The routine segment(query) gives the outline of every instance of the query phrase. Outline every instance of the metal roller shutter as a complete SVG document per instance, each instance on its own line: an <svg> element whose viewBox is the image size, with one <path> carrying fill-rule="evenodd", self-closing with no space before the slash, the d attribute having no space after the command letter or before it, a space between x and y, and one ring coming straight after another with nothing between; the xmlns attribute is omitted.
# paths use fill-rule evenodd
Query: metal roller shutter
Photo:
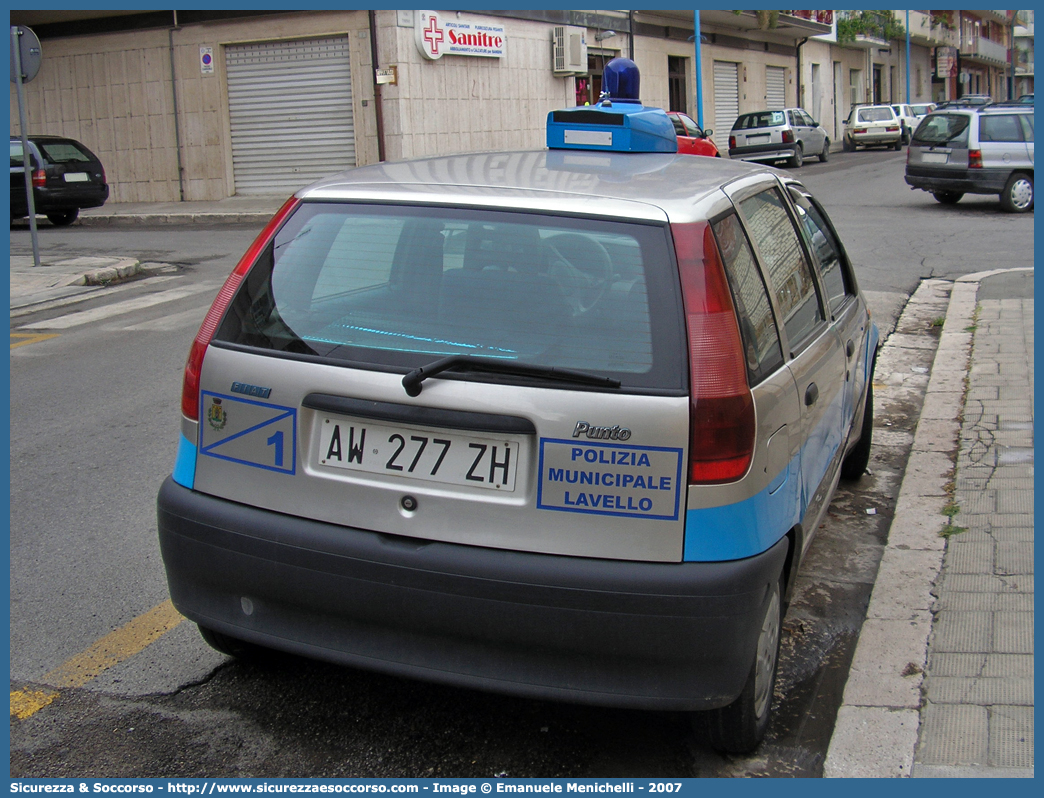
<svg viewBox="0 0 1044 798"><path fill-rule="evenodd" d="M292 192L317 179L356 165L348 43L348 37L327 38L228 46L225 52L235 189L237 194L260 194Z"/></svg>
<svg viewBox="0 0 1044 798"><path fill-rule="evenodd" d="M781 110L786 107L785 82L785 68L768 66L766 69L766 104L768 110Z"/></svg>
<svg viewBox="0 0 1044 798"><path fill-rule="evenodd" d="M713 140L720 151L727 154L728 148L728 138L734 123L739 114L738 63L714 61L713 67L715 116Z"/></svg>

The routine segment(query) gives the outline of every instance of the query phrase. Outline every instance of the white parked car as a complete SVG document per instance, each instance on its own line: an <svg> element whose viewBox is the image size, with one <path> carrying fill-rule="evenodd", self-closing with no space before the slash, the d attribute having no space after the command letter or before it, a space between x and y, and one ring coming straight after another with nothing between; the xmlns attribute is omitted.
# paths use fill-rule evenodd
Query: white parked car
<svg viewBox="0 0 1044 798"><path fill-rule="evenodd" d="M916 128L919 122L919 119L912 105L906 104L892 104L892 109L900 121L901 133L901 142L905 145L909 143L912 133Z"/></svg>

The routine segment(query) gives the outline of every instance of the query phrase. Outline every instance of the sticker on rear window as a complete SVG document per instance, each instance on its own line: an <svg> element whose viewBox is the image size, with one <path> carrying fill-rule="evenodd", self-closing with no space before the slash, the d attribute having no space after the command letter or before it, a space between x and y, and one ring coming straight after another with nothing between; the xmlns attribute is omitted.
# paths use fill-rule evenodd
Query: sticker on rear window
<svg viewBox="0 0 1044 798"><path fill-rule="evenodd" d="M296 463L296 409L257 401L203 391L201 397L200 454L249 466L294 475Z"/></svg>
<svg viewBox="0 0 1044 798"><path fill-rule="evenodd" d="M679 514L683 451L679 448L647 447L541 438L540 442L539 461L540 472L537 505L539 509L663 520L678 520Z"/></svg>

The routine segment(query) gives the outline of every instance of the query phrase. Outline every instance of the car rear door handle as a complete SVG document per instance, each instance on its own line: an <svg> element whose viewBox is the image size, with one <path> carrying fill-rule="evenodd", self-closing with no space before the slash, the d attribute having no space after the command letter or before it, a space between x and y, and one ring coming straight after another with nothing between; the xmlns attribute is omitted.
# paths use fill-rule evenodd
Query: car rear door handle
<svg viewBox="0 0 1044 798"><path fill-rule="evenodd" d="M853 340L849 339L846 346L846 354L848 358L852 357L855 351L855 345Z"/></svg>
<svg viewBox="0 0 1044 798"><path fill-rule="evenodd" d="M817 385L815 383L811 383L808 387L805 394L805 405L810 407L817 401L819 393Z"/></svg>

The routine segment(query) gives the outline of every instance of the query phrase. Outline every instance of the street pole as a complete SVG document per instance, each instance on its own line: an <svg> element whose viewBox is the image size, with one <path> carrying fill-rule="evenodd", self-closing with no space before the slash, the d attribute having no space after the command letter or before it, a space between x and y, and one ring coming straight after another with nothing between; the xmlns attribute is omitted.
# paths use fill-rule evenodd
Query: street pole
<svg viewBox="0 0 1044 798"><path fill-rule="evenodd" d="M10 27L11 35L12 52L15 63L15 81L17 89L25 185L27 194L27 208L29 217L34 263L36 267L41 267L32 180L29 149L27 134L27 116L26 116L21 54L21 48L19 40L21 33L17 26Z"/></svg>
<svg viewBox="0 0 1044 798"><path fill-rule="evenodd" d="M697 123L702 130L704 126L701 69L701 46L700 13L698 9L694 11L694 38L695 60L695 84Z"/></svg>
<svg viewBox="0 0 1044 798"><path fill-rule="evenodd" d="M906 10L906 103L911 104L910 68L911 52L911 47L909 10Z"/></svg>

